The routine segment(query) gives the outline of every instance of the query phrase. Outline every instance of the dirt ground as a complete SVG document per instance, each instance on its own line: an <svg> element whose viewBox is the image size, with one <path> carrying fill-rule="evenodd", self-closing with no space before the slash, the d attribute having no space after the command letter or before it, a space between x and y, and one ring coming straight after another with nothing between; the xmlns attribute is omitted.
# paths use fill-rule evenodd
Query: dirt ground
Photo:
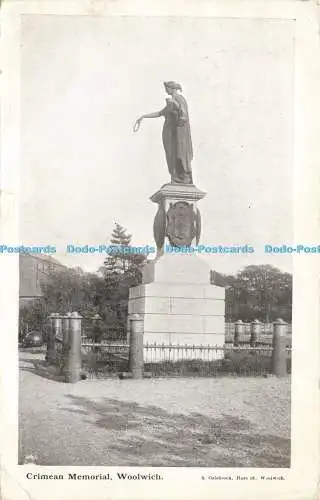
<svg viewBox="0 0 320 500"><path fill-rule="evenodd" d="M25 463L31 455L32 461L40 465L122 466L261 467L290 467L290 397L291 381L289 377L284 379L269 378L236 378L230 377L127 380L110 379L106 380L85 380L73 385L53 380L43 361L43 354L20 352L20 440L19 445L20 463Z"/></svg>

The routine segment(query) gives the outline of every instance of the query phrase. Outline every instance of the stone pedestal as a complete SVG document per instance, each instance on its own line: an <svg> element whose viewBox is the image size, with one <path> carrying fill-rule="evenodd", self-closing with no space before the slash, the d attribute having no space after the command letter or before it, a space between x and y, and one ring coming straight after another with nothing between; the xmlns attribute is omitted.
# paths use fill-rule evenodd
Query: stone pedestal
<svg viewBox="0 0 320 500"><path fill-rule="evenodd" d="M130 289L129 304L129 315L137 313L144 316L144 343L154 343L200 345L223 345L224 339L225 289L209 284L209 266L206 273L207 281L201 280L201 273L204 269L203 263L196 255L164 255L160 261L154 264L154 281L150 283L144 283ZM173 268L176 272L171 272Z"/></svg>
<svg viewBox="0 0 320 500"><path fill-rule="evenodd" d="M143 273L142 285L131 288L129 294L129 317L137 313L143 316L144 344L154 344L199 346L201 345L223 347L225 339L225 288L210 285L210 267L196 254L166 251L167 246L173 247L177 250L186 247L197 245L199 241L201 228L200 213L196 203L206 195L193 185L164 185L164 186L150 198L159 205L154 224L154 234L158 250L156 260L146 263ZM201 351L192 350L191 358L202 357ZM216 359L223 357L223 350L216 350ZM164 356L159 354L163 361Z"/></svg>

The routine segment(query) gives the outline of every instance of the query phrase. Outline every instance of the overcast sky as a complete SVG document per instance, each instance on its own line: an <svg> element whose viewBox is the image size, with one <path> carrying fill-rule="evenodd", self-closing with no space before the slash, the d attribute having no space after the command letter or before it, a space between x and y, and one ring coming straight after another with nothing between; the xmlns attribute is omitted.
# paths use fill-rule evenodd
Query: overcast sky
<svg viewBox="0 0 320 500"><path fill-rule="evenodd" d="M106 243L116 220L129 230L136 245L154 245L152 227L157 206L148 199L163 184L170 181L161 140L162 119L144 121L138 133L132 133L133 123L141 114L162 109L166 103L162 80L176 80L181 83L189 106L194 155L193 166L194 183L208 194L199 204L203 227L201 242L208 245L253 244L257 252L248 256L212 256L206 258L212 269L223 272L234 272L251 263L270 263L288 271L291 267L291 256L264 255L264 243L292 243L293 107L293 23L289 21L222 19L42 16L24 16L22 30L22 119L20 215L21 243L30 245L55 244L59 251L56 257L68 265L79 265L86 270L95 270L103 263L103 255L67 256L63 250L68 243L96 245Z"/></svg>

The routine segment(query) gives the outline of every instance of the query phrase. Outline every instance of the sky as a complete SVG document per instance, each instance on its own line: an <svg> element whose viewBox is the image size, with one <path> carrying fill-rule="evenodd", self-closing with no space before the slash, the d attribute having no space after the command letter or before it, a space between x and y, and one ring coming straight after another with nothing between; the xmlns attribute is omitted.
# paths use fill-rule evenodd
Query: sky
<svg viewBox="0 0 320 500"><path fill-rule="evenodd" d="M208 194L199 204L202 218L201 244L210 245L254 245L256 254L205 257L211 268L224 273L233 273L250 264L269 264L291 271L291 257L286 255L266 255L263 250L265 244L291 244L293 236L292 196L293 178L293 63L294 52L293 25L291 21L252 19L136 17L46 16L34 15L22 17L21 78L21 118L20 225L20 243L27 245L57 245L57 259L70 266L79 266L88 271L95 271L103 262L103 255L66 255L66 244L95 245L108 243L115 220L128 229L135 245L154 245L152 225L157 206L148 199L165 183L170 181L161 140L162 118L144 121L138 133L132 131L133 122L142 114L162 109L165 103L164 80L175 80L181 83L189 108L194 155L192 166L194 183Z"/></svg>

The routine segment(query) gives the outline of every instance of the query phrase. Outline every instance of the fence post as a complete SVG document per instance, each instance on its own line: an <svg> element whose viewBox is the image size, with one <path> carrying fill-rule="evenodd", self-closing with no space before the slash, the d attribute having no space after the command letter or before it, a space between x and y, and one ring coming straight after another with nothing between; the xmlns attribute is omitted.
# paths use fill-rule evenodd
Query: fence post
<svg viewBox="0 0 320 500"><path fill-rule="evenodd" d="M48 331L47 346L46 361L50 364L54 364L56 359L55 337L55 319L60 315L57 313L52 313L49 315L48 322Z"/></svg>
<svg viewBox="0 0 320 500"><path fill-rule="evenodd" d="M250 346L255 348L258 340L258 337L261 331L261 324L259 320L257 319L256 319L251 322L251 329Z"/></svg>
<svg viewBox="0 0 320 500"><path fill-rule="evenodd" d="M137 314L133 314L131 318L130 338L129 353L129 370L132 374L132 379L139 379L143 378L144 361L143 330L143 318Z"/></svg>
<svg viewBox="0 0 320 500"><path fill-rule="evenodd" d="M62 319L62 323L63 345L63 371L65 372L67 365L68 367L69 347L70 328L71 320L71 312L68 312L67 315L63 316Z"/></svg>
<svg viewBox="0 0 320 500"><path fill-rule="evenodd" d="M70 316L70 326L68 338L68 356L66 360L67 362L64 368L65 380L68 383L74 383L80 380L81 362L81 326L82 316L76 312L72 312Z"/></svg>
<svg viewBox="0 0 320 500"><path fill-rule="evenodd" d="M100 315L99 314L95 314L92 319L92 338L94 343L98 343L101 342L102 338L102 334L101 321L102 319Z"/></svg>
<svg viewBox="0 0 320 500"><path fill-rule="evenodd" d="M128 314L126 327L127 329L127 344L130 344L130 337L131 331L130 333L131 325L131 315Z"/></svg>
<svg viewBox="0 0 320 500"><path fill-rule="evenodd" d="M240 343L241 336L243 335L244 331L244 324L242 320L241 319L235 322L234 341L234 347L238 347Z"/></svg>
<svg viewBox="0 0 320 500"><path fill-rule="evenodd" d="M273 324L273 348L272 359L273 373L278 377L283 377L287 375L286 347L286 339L287 323L279 317Z"/></svg>

